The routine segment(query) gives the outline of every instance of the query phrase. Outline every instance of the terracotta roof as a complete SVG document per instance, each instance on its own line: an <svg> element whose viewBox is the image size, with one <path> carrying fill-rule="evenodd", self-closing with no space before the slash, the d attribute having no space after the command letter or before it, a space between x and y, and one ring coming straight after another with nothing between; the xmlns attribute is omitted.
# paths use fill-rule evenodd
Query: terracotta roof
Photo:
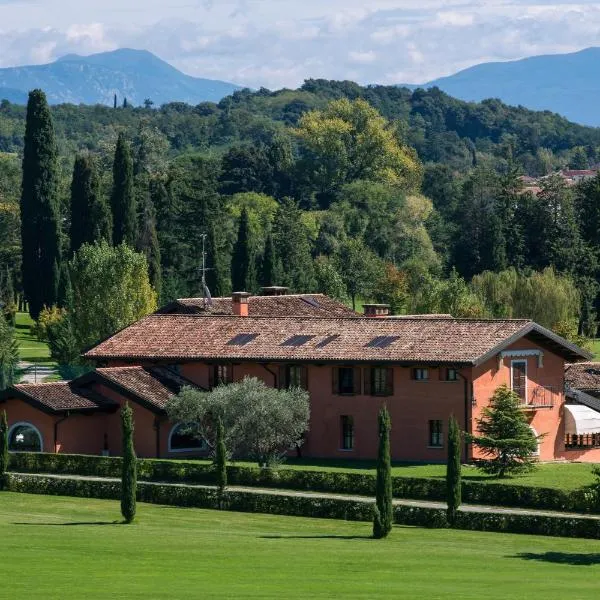
<svg viewBox="0 0 600 600"><path fill-rule="evenodd" d="M600 362L581 362L583 363L569 364L565 366L565 383L569 388L587 391L600 392Z"/></svg>
<svg viewBox="0 0 600 600"><path fill-rule="evenodd" d="M266 296L250 296L248 300L250 316L318 316L329 317L337 316L341 317L358 316L355 312L342 303L322 294L302 294L298 295ZM233 315L231 296L223 298L213 298L213 306L205 308L203 298L196 298L180 299L173 302L160 309L156 314L193 314L206 313L216 315Z"/></svg>
<svg viewBox="0 0 600 600"><path fill-rule="evenodd" d="M345 319L288 317L282 318L208 316L196 315L151 315L120 332L89 351L85 356L91 359L159 360L171 361L194 360L305 361L367 362L382 361L416 363L477 364L522 336L528 336L543 344L552 345L553 350L573 361L590 357L580 349L545 329L528 320L468 320L441 318L405 319L349 318Z"/></svg>
<svg viewBox="0 0 600 600"><path fill-rule="evenodd" d="M112 402L103 400L91 390L77 386L74 382L54 382L50 383L28 384L16 384L2 393L2 400L17 396L26 401L34 404L38 407L49 412L86 411L94 412L115 406Z"/></svg>
<svg viewBox="0 0 600 600"><path fill-rule="evenodd" d="M180 391L183 386L193 384L167 368L156 367L146 368L138 366L126 367L102 368L96 369L95 374L100 377L100 383L108 383L134 396L138 400L160 411L164 410L170 397Z"/></svg>

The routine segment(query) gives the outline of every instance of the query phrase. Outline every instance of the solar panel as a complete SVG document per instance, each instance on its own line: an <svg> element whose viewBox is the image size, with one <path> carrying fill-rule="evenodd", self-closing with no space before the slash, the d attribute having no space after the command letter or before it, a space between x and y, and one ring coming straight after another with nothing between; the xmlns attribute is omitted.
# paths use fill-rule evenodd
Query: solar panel
<svg viewBox="0 0 600 600"><path fill-rule="evenodd" d="M320 306L316 299L314 297L306 296L302 296L301 298L303 301L316 308L320 308Z"/></svg>
<svg viewBox="0 0 600 600"><path fill-rule="evenodd" d="M375 348L386 348L399 339L399 336L377 336L366 344L366 347Z"/></svg>
<svg viewBox="0 0 600 600"><path fill-rule="evenodd" d="M257 338L259 334L255 333L242 333L237 335L228 342L227 345L236 346L244 346Z"/></svg>
<svg viewBox="0 0 600 600"><path fill-rule="evenodd" d="M326 346L332 342L338 339L340 336L339 334L335 334L325 337L322 341L317 344L316 343L316 348L322 348Z"/></svg>
<svg viewBox="0 0 600 600"><path fill-rule="evenodd" d="M285 346L291 346L298 347L303 345L315 337L314 335L295 335L285 341L280 345Z"/></svg>

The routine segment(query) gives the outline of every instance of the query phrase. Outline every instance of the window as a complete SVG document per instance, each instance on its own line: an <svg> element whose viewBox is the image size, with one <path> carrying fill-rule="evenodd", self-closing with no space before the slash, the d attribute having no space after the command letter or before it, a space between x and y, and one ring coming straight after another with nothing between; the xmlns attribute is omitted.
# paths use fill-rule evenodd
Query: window
<svg viewBox="0 0 600 600"><path fill-rule="evenodd" d="M227 345L236 346L244 346L257 338L259 334L255 333L242 333L237 335L228 342Z"/></svg>
<svg viewBox="0 0 600 600"><path fill-rule="evenodd" d="M361 390L361 369L352 367L337 367L333 369L333 393L339 395L353 395L360 394Z"/></svg>
<svg viewBox="0 0 600 600"><path fill-rule="evenodd" d="M284 365L280 367L279 382L279 387L282 389L295 388L308 389L307 374L307 368L302 365Z"/></svg>
<svg viewBox="0 0 600 600"><path fill-rule="evenodd" d="M521 399L524 403L526 401L527 391L527 362L524 360L513 360L511 363L511 388Z"/></svg>
<svg viewBox="0 0 600 600"><path fill-rule="evenodd" d="M429 447L443 447L443 422L440 420L429 420Z"/></svg>
<svg viewBox="0 0 600 600"><path fill-rule="evenodd" d="M341 450L354 450L354 422L352 416L341 416L340 420L341 424Z"/></svg>
<svg viewBox="0 0 600 600"><path fill-rule="evenodd" d="M316 336L312 335L294 335L285 341L280 345L284 346L295 347L299 347L305 344Z"/></svg>
<svg viewBox="0 0 600 600"><path fill-rule="evenodd" d="M10 429L8 435L8 446L10 451L27 452L42 452L43 448L42 437L38 429L30 423L22 422L13 425Z"/></svg>
<svg viewBox="0 0 600 600"><path fill-rule="evenodd" d="M458 381L459 377L458 372L458 370L453 368L447 368L443 370L443 380L449 382L453 382Z"/></svg>
<svg viewBox="0 0 600 600"><path fill-rule="evenodd" d="M373 338L370 342L366 344L366 347L375 348L386 348L399 339L399 336L380 336Z"/></svg>
<svg viewBox="0 0 600 600"><path fill-rule="evenodd" d="M339 338L341 336L338 334L332 334L334 335L330 335L325 338L320 342L316 344L316 348L323 348Z"/></svg>
<svg viewBox="0 0 600 600"><path fill-rule="evenodd" d="M211 380L210 378L209 386L211 389L217 386L221 385L225 385L233 382L233 365L226 363L221 363L213 365L213 366L210 372Z"/></svg>
<svg viewBox="0 0 600 600"><path fill-rule="evenodd" d="M365 378L365 394L376 396L388 396L393 395L393 369L385 367L373 367L367 370Z"/></svg>
<svg viewBox="0 0 600 600"><path fill-rule="evenodd" d="M200 437L197 424L191 423L179 423L172 428L169 435L168 446L168 452L175 452L203 451L207 449L206 441Z"/></svg>
<svg viewBox="0 0 600 600"><path fill-rule="evenodd" d="M426 368L416 368L412 370L413 380L420 381L428 381L429 379L429 370Z"/></svg>

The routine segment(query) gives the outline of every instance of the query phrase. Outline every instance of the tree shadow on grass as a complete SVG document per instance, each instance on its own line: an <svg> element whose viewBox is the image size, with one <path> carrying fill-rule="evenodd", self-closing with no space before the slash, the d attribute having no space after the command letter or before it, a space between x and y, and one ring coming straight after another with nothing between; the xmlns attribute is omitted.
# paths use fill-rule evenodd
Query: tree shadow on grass
<svg viewBox="0 0 600 600"><path fill-rule="evenodd" d="M361 539L365 540L370 539L374 539L369 535L280 535L274 534L272 535L266 535L258 536L262 539L327 539L350 540L357 540Z"/></svg>
<svg viewBox="0 0 600 600"><path fill-rule="evenodd" d="M83 522L46 523L32 522L14 522L13 525L38 526L96 526L117 525L121 525L126 524L122 521L103 521L87 522L81 521Z"/></svg>
<svg viewBox="0 0 600 600"><path fill-rule="evenodd" d="M588 553L590 554L576 553L552 552L539 553L519 553L511 558L519 558L525 560L533 560L558 564L574 565L579 566L586 566L600 564L600 553Z"/></svg>

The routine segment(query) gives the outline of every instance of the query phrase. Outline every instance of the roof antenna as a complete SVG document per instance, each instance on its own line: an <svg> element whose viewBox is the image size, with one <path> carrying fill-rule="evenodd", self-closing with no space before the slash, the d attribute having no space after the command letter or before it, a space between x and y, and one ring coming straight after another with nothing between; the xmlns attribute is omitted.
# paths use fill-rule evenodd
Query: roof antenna
<svg viewBox="0 0 600 600"><path fill-rule="evenodd" d="M201 234L202 242L202 266L201 270L202 276L203 301L204 305L204 310L206 310L208 306L213 307L213 302L211 294L206 282L206 272L211 269L206 268L206 251L205 246L206 242L207 234Z"/></svg>

